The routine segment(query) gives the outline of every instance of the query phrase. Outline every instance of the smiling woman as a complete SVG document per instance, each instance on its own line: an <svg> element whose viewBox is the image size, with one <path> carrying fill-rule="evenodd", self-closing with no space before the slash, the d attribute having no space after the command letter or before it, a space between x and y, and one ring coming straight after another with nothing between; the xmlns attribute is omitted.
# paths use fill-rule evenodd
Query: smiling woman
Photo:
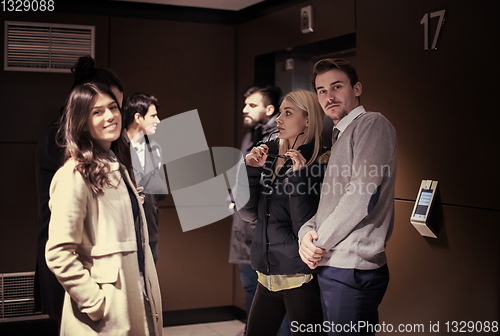
<svg viewBox="0 0 500 336"><path fill-rule="evenodd" d="M162 309L157 275L148 241L145 215L133 180L130 176L131 164L129 147L121 135L121 114L115 97L108 87L97 84L88 83L76 87L69 96L65 111L62 130L67 161L55 174L50 187L50 208L52 212L49 227L49 237L46 247L46 262L66 291L61 322L61 335L162 335Z"/></svg>
<svg viewBox="0 0 500 336"><path fill-rule="evenodd" d="M109 88L103 85L92 83L87 83L74 88L68 99L60 131L65 142L61 145L66 146L65 159L73 158L77 160L76 168L83 176L95 192L101 193L103 187L107 180L105 168L110 164L110 148L118 160L127 167L131 167L130 150L125 140L120 137L121 127L121 116L115 96Z"/></svg>
<svg viewBox="0 0 500 336"><path fill-rule="evenodd" d="M96 103L88 117L86 128L92 138L104 149L108 151L110 150L112 142L118 139L120 135L122 122L121 121L121 115L116 101L108 95L102 94L98 94Z"/></svg>

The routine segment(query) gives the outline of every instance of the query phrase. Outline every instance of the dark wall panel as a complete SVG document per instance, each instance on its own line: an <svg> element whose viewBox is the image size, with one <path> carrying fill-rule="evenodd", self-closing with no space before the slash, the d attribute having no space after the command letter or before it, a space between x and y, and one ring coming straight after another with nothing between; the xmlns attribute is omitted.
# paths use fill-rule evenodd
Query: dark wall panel
<svg viewBox="0 0 500 336"><path fill-rule="evenodd" d="M392 122L398 132L399 150L396 198L415 199L421 179L439 180L442 203L500 209L497 193L500 183L500 176L495 173L498 160L498 147L497 126L500 120L494 98L499 88L497 77L498 72L499 45L496 41L500 30L493 1L414 1L410 3L395 0L373 1L360 0L357 4L357 37L358 47L357 60L360 79L364 86L362 101L369 110L380 111ZM424 50L424 29L420 22L425 13L430 13L444 9L448 11L437 50ZM432 42L438 18L431 20L430 33Z"/></svg>
<svg viewBox="0 0 500 336"><path fill-rule="evenodd" d="M53 73L39 72L3 71L4 57L3 51L0 56L0 98L2 102L2 114L3 120L0 133L0 142L37 142L44 128L55 118L59 115L59 109L63 105L72 85L73 77L70 73ZM53 13L3 13L0 29L0 42L3 50L5 30L4 21L39 22L65 24L88 25L95 26L95 47L96 53L95 58L98 66L108 66L108 42L109 32L108 17L99 16Z"/></svg>
<svg viewBox="0 0 500 336"><path fill-rule="evenodd" d="M162 105L159 111L160 120L194 109L198 109L208 146L233 146L234 134L235 27L211 24L121 18L113 17L111 21L111 35L110 64L123 81L126 96L138 91L155 95ZM160 255L157 267L162 289L163 307L165 311L233 305L233 265L228 263L229 253L230 218L183 234L171 196L161 203L159 248ZM185 133L186 139L175 139L181 147L190 134L188 129Z"/></svg>
<svg viewBox="0 0 500 336"><path fill-rule="evenodd" d="M500 248L498 243L500 236L500 215L499 211L474 209L462 207L437 205L432 214L440 223L438 239L422 237L409 221L414 202L397 201L394 233L387 245L388 263L391 278L387 292L380 307L380 320L393 325L423 323L426 327L425 335L430 334L428 329L429 321L440 322L440 332L435 335L447 335L444 323L448 321L498 321L500 317L500 292L498 284L500 283Z"/></svg>
<svg viewBox="0 0 500 336"><path fill-rule="evenodd" d="M175 208L161 208L160 213L159 256L157 263L157 268L162 294L163 310L168 311L233 305L233 287L234 277L232 264L228 264L231 220L227 219L218 222L192 231L182 232Z"/></svg>
<svg viewBox="0 0 500 336"><path fill-rule="evenodd" d="M403 2L395 0L374 1L358 0L357 5L357 69L363 86L362 103L369 110L382 112L394 125L398 134L398 167L396 189L396 221L394 234L387 246L391 280L387 294L380 308L381 320L390 323L424 323L427 329L429 321L441 322L440 334L446 334L444 323L448 321L499 321L499 263L500 213L497 193L500 179L495 172L498 142L495 132L499 119L492 99L497 89L496 78L499 54L498 43L493 42L499 34L499 27L491 1L423 1ZM437 204L430 217L438 228L438 239L424 238L410 225L409 220L421 179L439 180ZM443 9L448 10L437 50L424 50L424 29L420 22L425 13L431 13ZM434 38L437 19L432 19L430 27L430 41Z"/></svg>
<svg viewBox="0 0 500 336"><path fill-rule="evenodd" d="M162 106L158 113L162 119L194 109L198 110L209 146L229 146L233 144L234 132L234 118L235 28L231 26L209 24L121 18L111 18L111 66L123 80L126 96L138 91L152 94L159 98Z"/></svg>
<svg viewBox="0 0 500 336"><path fill-rule="evenodd" d="M36 189L35 162L36 144L0 144L0 151L2 158L2 162L0 166L0 174L4 191L0 197L0 210L2 214L0 222L0 273L28 272L35 270L36 258L36 251L38 236L38 210Z"/></svg>

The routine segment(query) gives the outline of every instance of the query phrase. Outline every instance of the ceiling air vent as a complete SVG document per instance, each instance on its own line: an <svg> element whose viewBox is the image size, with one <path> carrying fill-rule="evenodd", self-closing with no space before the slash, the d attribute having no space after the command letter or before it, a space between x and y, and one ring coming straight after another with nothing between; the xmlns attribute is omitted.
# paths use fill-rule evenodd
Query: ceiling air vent
<svg viewBox="0 0 500 336"><path fill-rule="evenodd" d="M70 72L70 70L80 56L89 55L94 57L94 33L95 27L91 26L39 23L5 21L5 59L4 70L17 71L64 72Z"/></svg>

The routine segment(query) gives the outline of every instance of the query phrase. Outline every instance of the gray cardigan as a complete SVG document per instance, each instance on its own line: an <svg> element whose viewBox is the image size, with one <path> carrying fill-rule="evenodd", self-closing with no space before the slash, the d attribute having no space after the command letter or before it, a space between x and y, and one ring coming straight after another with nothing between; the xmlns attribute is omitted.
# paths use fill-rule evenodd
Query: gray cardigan
<svg viewBox="0 0 500 336"><path fill-rule="evenodd" d="M332 148L331 155L325 174L319 206L316 215L303 225L299 233L300 240L309 230L316 230L319 237L313 244L326 250L319 265L367 270L378 268L386 264L385 245L391 235L394 219L394 194L396 171L396 132L388 120L379 113L368 112L361 115L349 124Z"/></svg>

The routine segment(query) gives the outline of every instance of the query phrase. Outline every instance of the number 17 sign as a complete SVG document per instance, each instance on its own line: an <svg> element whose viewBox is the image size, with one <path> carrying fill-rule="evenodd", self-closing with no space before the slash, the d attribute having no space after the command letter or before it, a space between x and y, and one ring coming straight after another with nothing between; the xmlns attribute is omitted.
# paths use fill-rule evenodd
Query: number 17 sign
<svg viewBox="0 0 500 336"><path fill-rule="evenodd" d="M439 41L439 37L441 32L444 25L446 9L434 12L425 14L420 22L421 25L424 25L424 50L436 50ZM429 19L439 17L439 22L438 22L431 47L429 47L429 36L430 38L429 29Z"/></svg>

